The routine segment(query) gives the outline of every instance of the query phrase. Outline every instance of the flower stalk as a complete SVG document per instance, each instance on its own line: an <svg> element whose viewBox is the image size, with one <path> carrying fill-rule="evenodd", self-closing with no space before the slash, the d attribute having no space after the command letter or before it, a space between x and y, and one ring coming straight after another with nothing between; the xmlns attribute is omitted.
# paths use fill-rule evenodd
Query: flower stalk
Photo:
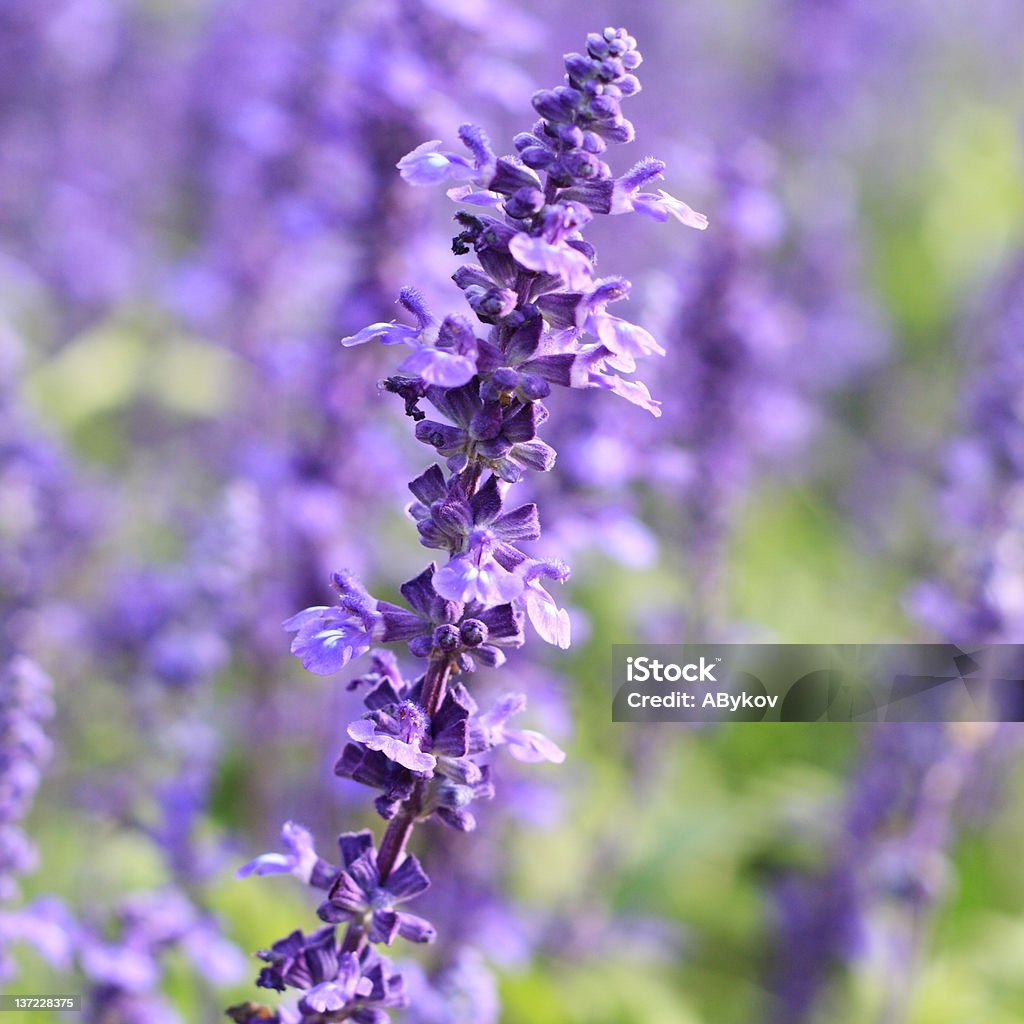
<svg viewBox="0 0 1024 1024"><path fill-rule="evenodd" d="M512 693L482 711L468 688L479 667L499 668L509 650L522 646L527 618L542 639L562 649L570 645L570 618L543 586L570 575L562 561L534 559L525 545L541 536L538 509L531 503L510 508L507 494L527 473L551 471L556 453L538 434L549 415L543 401L554 388L607 390L658 415L659 404L634 374L639 358L665 351L647 331L605 311L630 293L628 280L595 275L596 253L582 232L595 215L637 212L703 229L707 220L673 196L640 191L665 171L662 162L647 158L617 179L602 158L609 144L630 142L635 132L620 110L622 101L639 90L637 42L622 28L589 35L585 54L567 55L565 84L532 97L540 120L513 140L517 155L498 157L482 129L466 124L458 132L467 154L443 151L438 140L421 144L398 163L399 174L412 186L456 182L447 195L460 206L453 252L477 258L452 275L477 323L459 312L438 319L415 288L403 288L398 300L415 323L377 322L342 340L347 347L375 340L411 350L383 387L401 398L419 439L441 458L408 484L415 500L407 509L424 545L445 557L400 586L404 605L378 600L348 571L334 574L335 605L306 608L284 623L295 635L291 649L314 674L333 675L359 656L370 654L370 670L349 684L364 693L365 715L353 723L334 772L378 791L374 808L388 823L378 846L370 830L339 835L340 865L321 859L307 830L289 822L281 834L287 853L262 855L239 874L291 873L327 894L317 912L328 927L306 936L299 930L258 955L267 963L256 984L266 988L302 990L297 1007L232 1007L232 1019L311 1023L346 1020L382 1024L388 1008L405 1003L404 981L374 949L394 941L433 942L436 930L426 919L397 908L429 887L428 875L407 848L416 824L433 820L464 833L476 828L473 802L494 797L490 762L498 746L525 762L564 761L565 753L540 733L507 725L526 706L525 696ZM377 645L401 643L426 666L406 679L395 655ZM347 931L339 944L333 926L344 923Z"/></svg>

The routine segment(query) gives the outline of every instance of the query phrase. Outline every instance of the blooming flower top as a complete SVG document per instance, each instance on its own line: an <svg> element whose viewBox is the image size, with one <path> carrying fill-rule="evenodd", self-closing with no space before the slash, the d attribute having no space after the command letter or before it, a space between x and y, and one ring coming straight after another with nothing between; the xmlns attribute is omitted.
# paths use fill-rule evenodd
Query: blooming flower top
<svg viewBox="0 0 1024 1024"><path fill-rule="evenodd" d="M398 300L416 323L376 322L343 339L347 347L376 340L412 349L383 387L402 398L418 439L442 458L408 484L415 500L407 509L424 545L443 554L443 565L432 564L400 587L405 606L376 598L348 572L334 574L335 605L305 608L283 624L295 634L291 649L314 674L331 675L378 644L403 642L425 665L407 679L387 651L373 651L371 669L349 688L365 688L366 715L352 723L335 773L378 790L374 807L389 824L378 846L369 831L340 835L341 863L336 869L317 855L308 832L290 823L281 834L287 853L262 855L239 874L290 873L329 894L318 909L324 922L348 926L340 946L331 927L308 937L297 931L267 951L260 986L305 990L297 1009L278 1012L248 1004L229 1011L235 1020L381 1020L383 1008L401 999L400 985L388 990L379 958L371 959L367 944L433 940L436 930L425 920L395 907L428 888L428 876L404 848L416 823L434 819L463 832L476 826L471 804L494 795L488 759L499 745L520 761L561 763L566 754L540 733L506 724L525 707L525 697L510 693L491 709L482 712L465 685L478 665L500 666L506 649L522 645L525 618L545 641L564 649L570 642L570 617L544 588L544 580L565 581L570 570L558 560L533 558L526 546L541 536L537 506L507 504L508 491L526 472L551 470L557 453L537 435L549 416L543 402L554 387L607 390L658 415L658 404L634 374L639 358L665 352L647 331L606 311L630 293L627 280L595 276L595 251L581 233L595 215L637 212L703 229L707 220L667 193L641 191L665 171L662 162L647 158L617 179L603 157L609 144L629 142L635 133L620 104L639 90L637 43L624 29L589 35L585 54L567 55L565 84L532 97L540 121L514 139L516 155L498 157L481 128L463 124L458 133L467 153L450 152L436 139L418 146L398 163L399 174L413 186L457 182L447 195L461 205L453 252L476 257L452 275L472 314L433 315L416 289L404 288Z"/></svg>

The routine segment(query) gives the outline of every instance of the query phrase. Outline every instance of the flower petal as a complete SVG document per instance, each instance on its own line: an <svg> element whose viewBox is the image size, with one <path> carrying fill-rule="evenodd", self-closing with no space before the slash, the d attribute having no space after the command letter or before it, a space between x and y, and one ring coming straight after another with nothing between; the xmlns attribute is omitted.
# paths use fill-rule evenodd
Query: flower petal
<svg viewBox="0 0 1024 1024"><path fill-rule="evenodd" d="M504 735L511 756L517 760L528 763L536 763L547 761L558 764L564 762L566 755L555 743L538 732L531 730L506 729Z"/></svg>
<svg viewBox="0 0 1024 1024"><path fill-rule="evenodd" d="M393 322L380 322L368 325L353 335L342 339L341 344L346 347L351 347L377 339L386 345L390 345L400 343L415 344L420 334L419 329Z"/></svg>
<svg viewBox="0 0 1024 1024"><path fill-rule="evenodd" d="M407 154L396 165L404 181L415 186L432 186L450 179L462 181L470 181L477 177L477 169L465 158L454 154L438 152L442 144L441 140L431 140L423 143Z"/></svg>
<svg viewBox="0 0 1024 1024"><path fill-rule="evenodd" d="M670 215L686 226L705 231L709 223L707 216L694 210L684 202L659 189L657 195L649 193L639 193L632 198L632 209L663 223Z"/></svg>
<svg viewBox="0 0 1024 1024"><path fill-rule="evenodd" d="M409 941L421 943L430 943L436 938L436 929L426 920L416 915L401 912L397 914L398 920L398 931L401 936Z"/></svg>
<svg viewBox="0 0 1024 1024"><path fill-rule="evenodd" d="M577 250L567 246L553 245L541 238L519 233L509 241L509 249L514 258L523 266L531 270L552 274L561 277L570 288L583 288L592 281L592 265L585 255Z"/></svg>
<svg viewBox="0 0 1024 1024"><path fill-rule="evenodd" d="M522 578L508 571L492 558L484 558L479 563L470 555L464 554L453 557L448 564L437 571L434 576L434 588L438 594L450 600L462 602L477 601L487 607L507 603L520 595L524 585Z"/></svg>
<svg viewBox="0 0 1024 1024"><path fill-rule="evenodd" d="M447 192L447 196L454 201L474 205L488 207L499 207L505 199L500 193L487 190L480 190L471 185L464 185L451 188Z"/></svg>
<svg viewBox="0 0 1024 1024"><path fill-rule="evenodd" d="M474 360L468 357L433 347L424 346L411 354L398 368L401 373L421 377L426 383L448 388L460 386L470 381L477 371Z"/></svg>
<svg viewBox="0 0 1024 1024"><path fill-rule="evenodd" d="M661 403L653 398L645 385L639 381L626 380L614 374L605 374L592 371L589 376L589 384L593 387L598 387L611 392L644 409L657 417L661 416Z"/></svg>
<svg viewBox="0 0 1024 1024"><path fill-rule="evenodd" d="M567 649L571 642L571 625L568 613L565 609L560 609L550 594L545 591L538 581L531 581L523 590L523 599L529 619L539 635L547 642L562 649Z"/></svg>

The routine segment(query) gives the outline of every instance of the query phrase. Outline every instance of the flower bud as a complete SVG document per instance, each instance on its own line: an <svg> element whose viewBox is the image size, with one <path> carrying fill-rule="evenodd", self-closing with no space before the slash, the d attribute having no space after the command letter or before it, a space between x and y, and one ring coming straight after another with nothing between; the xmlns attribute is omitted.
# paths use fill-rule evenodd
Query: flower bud
<svg viewBox="0 0 1024 1024"><path fill-rule="evenodd" d="M532 98L532 104L534 108L544 119L556 122L568 120L567 112L559 97L553 90L539 90Z"/></svg>
<svg viewBox="0 0 1024 1024"><path fill-rule="evenodd" d="M516 388L519 382L519 374L513 369L509 367L500 367L492 373L492 381L499 390L506 391L510 391Z"/></svg>
<svg viewBox="0 0 1024 1024"><path fill-rule="evenodd" d="M468 619L462 623L460 633L461 641L467 647L473 648L478 646L486 641L488 637L488 630L486 624L477 619Z"/></svg>
<svg viewBox="0 0 1024 1024"><path fill-rule="evenodd" d="M587 57L578 53L572 53L565 56L564 65L570 81L575 87L594 75L594 67L592 61Z"/></svg>
<svg viewBox="0 0 1024 1024"><path fill-rule="evenodd" d="M521 151L521 157L525 165L534 169L543 169L549 166L555 158L555 154L549 149L536 145L532 145Z"/></svg>
<svg viewBox="0 0 1024 1024"><path fill-rule="evenodd" d="M433 646L438 649L446 653L451 653L455 651L460 647L462 642L459 629L450 623L436 628L433 635Z"/></svg>

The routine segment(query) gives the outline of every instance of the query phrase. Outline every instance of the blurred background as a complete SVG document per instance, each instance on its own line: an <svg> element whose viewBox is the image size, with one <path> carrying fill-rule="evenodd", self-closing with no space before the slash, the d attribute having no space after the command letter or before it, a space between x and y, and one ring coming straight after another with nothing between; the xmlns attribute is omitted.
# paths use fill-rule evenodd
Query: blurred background
<svg viewBox="0 0 1024 1024"><path fill-rule="evenodd" d="M404 515L406 482L432 461L377 380L393 371L392 349L341 349L338 339L393 315L399 287L416 283L435 310L457 310L450 205L440 192L404 185L394 164L425 139L454 143L461 122L484 125L500 154L532 123L531 92L561 83L561 57L607 25L625 25L640 42L643 92L627 105L638 141L610 155L617 174L648 154L667 161L666 189L710 216L705 234L631 218L592 225L602 272L632 279L630 319L651 329L669 352L645 368L661 419L596 391L557 396L544 437L560 452L555 472L528 482L546 531L535 552L569 560L573 648L561 653L534 641L478 682L484 693L527 692L525 721L568 751L564 766L497 764L498 796L469 837L424 825L414 841L435 883L418 907L441 933L426 950L403 948L414 1005L395 1019L428 1022L994 1024L1024 1020L1024 784L1016 726L823 724L696 728L611 723L608 683L614 641L1024 642L1024 7L1013 0L766 0L669 2L436 0L6 0L0 7L0 972L5 992L80 994L92 1023L218 1021L226 1005L257 997L255 951L318 920L308 893L295 879L235 880L241 863L277 846L282 821L301 821L328 851L338 831L380 827L364 791L331 771L360 703L340 678L311 677L291 656L280 622L305 606L330 603L329 573L348 566L384 599L428 561Z"/></svg>

